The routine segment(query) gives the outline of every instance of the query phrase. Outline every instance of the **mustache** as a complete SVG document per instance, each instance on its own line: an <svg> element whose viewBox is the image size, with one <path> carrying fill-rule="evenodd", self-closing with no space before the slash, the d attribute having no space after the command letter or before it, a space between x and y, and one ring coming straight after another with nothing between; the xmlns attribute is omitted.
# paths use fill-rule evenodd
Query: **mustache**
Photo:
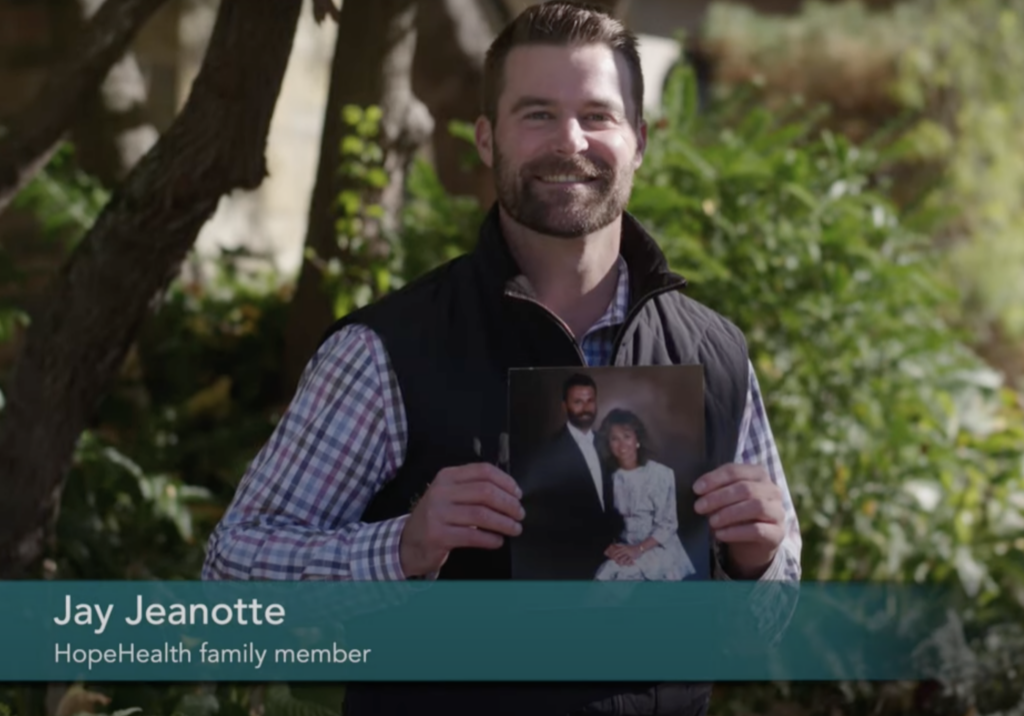
<svg viewBox="0 0 1024 716"><path fill-rule="evenodd" d="M539 175L553 175L562 174L583 175L596 178L605 178L611 175L611 169L603 161L590 159L583 156L576 156L571 158L545 157L526 164L522 168L522 173L534 176Z"/></svg>

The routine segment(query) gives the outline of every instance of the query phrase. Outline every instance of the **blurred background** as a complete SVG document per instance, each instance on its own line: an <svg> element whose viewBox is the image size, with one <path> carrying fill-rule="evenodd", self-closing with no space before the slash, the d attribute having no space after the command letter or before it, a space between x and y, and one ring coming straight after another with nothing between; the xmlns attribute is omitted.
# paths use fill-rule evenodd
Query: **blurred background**
<svg viewBox="0 0 1024 716"><path fill-rule="evenodd" d="M0 489L0 578L196 579L207 536L290 399L303 367L328 323L467 249L494 194L471 144L484 52L500 27L530 3L526 0L345 0L141 0L0 0ZM804 531L804 579L935 583L959 595L952 620L961 668L948 679L914 684L723 684L714 692L713 714L1024 714L1024 36L1024 0L910 0L823 2L792 0L609 0L602 3L640 34L651 142L629 207L660 240L673 268L689 278L692 294L745 329ZM343 688L254 685L52 685L0 687L0 713L53 715L140 707L147 714L337 713Z"/></svg>

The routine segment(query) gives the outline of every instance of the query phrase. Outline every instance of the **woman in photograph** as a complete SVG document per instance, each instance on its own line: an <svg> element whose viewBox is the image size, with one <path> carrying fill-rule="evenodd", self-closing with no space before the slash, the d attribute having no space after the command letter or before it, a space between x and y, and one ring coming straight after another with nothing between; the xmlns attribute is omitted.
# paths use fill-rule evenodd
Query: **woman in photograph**
<svg viewBox="0 0 1024 716"><path fill-rule="evenodd" d="M680 581L696 571L679 538L675 477L673 470L651 459L648 434L641 420L633 412L615 408L605 417L600 430L600 443L609 460L612 474L614 506L624 520L624 527L619 541L609 547L605 554L608 558L597 571L594 579L606 581L621 580Z"/></svg>

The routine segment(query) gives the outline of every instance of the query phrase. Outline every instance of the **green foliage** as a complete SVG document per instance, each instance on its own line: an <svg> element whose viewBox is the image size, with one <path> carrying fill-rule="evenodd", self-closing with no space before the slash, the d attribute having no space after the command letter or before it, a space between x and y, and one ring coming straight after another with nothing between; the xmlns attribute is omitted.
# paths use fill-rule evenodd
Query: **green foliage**
<svg viewBox="0 0 1024 716"><path fill-rule="evenodd" d="M830 133L814 133L808 120L784 118L742 101L722 105L709 115L694 116L693 84L681 72L668 85L665 116L652 128L644 167L637 180L630 209L658 236L672 266L692 280L689 294L734 320L746 333L802 525L805 579L944 583L963 590L963 619L972 624L1024 620L1024 411L1019 397L1003 387L999 376L966 348L963 337L941 321L943 309L959 297L940 277L939 259L928 238L910 231L876 183L883 155Z"/></svg>
<svg viewBox="0 0 1024 716"><path fill-rule="evenodd" d="M1024 138L1020 131L1024 118L1024 7L1022 0L920 0L927 19L913 36L902 59L902 73L897 90L902 101L935 117L948 135L948 179L934 201L956 211L946 230L946 240L954 244L949 263L951 272L965 287L969 320L987 319L1015 339L1024 339L1024 243L1020 238L1024 229L1024 167L1018 158L1024 153Z"/></svg>
<svg viewBox="0 0 1024 716"><path fill-rule="evenodd" d="M209 504L211 495L207 489L188 484L172 474L147 474L137 463L115 447L88 432L80 441L73 468L63 495L64 509L58 525L59 554L56 567L63 578L105 578L136 579L185 577L196 574L201 566L199 551L190 547L196 538L191 510L192 504Z"/></svg>
<svg viewBox="0 0 1024 716"><path fill-rule="evenodd" d="M342 188L336 200L336 231L338 254L327 258L308 255L321 263L327 290L334 297L335 313L340 316L365 305L390 290L394 277L394 258L391 245L392 238L380 199L390 180L384 167L385 157L381 135L381 109L375 106L363 108L349 104L342 111L343 134L339 149L339 177Z"/></svg>
<svg viewBox="0 0 1024 716"><path fill-rule="evenodd" d="M92 225L109 199L109 193L97 180L85 173L77 166L73 145L64 142L57 150L43 171L39 172L14 200L13 206L32 212L40 223L44 240L57 240L66 242L70 246L77 242Z"/></svg>
<svg viewBox="0 0 1024 716"><path fill-rule="evenodd" d="M107 397L100 411L98 429L82 436L65 490L55 560L62 578L196 578L201 567L205 544L246 467L273 429L285 402L278 384L288 292L271 281L253 281L231 269L230 256L221 260L222 274L206 284L177 282L157 315L147 324L115 390Z"/></svg>
<svg viewBox="0 0 1024 716"><path fill-rule="evenodd" d="M957 296L936 277L936 262L926 239L905 229L890 202L871 186L880 155L832 134L810 135L805 121L780 121L764 110L740 104L698 120L685 110L687 83L679 77L670 85L667 103L673 110L652 133L644 169L638 179L630 208L660 237L671 264L693 280L691 294L737 322L746 332L803 521L807 575L822 579L875 579L915 581L959 577L972 596L988 599L1007 592L984 566L997 563L1021 535L1011 500L1024 497L1024 421L1012 395L1000 389L999 377L965 349L961 339L940 320L942 309Z"/></svg>
<svg viewBox="0 0 1024 716"><path fill-rule="evenodd" d="M730 81L758 77L773 102L797 92L832 106L834 123L854 135L871 132L900 112L917 117L916 127L903 138L910 154L891 193L897 196L921 185L931 189L928 202L919 208L938 221L932 233L937 245L944 247L943 269L959 288L959 304L946 307L972 334L972 342L997 352L1006 347L1019 358L1007 361L1018 370L1024 365L1024 272L1024 201L1024 165L1017 159L1024 151L1024 138L1019 130L1024 118L1024 0L908 0L885 11L869 11L861 2L809 3L794 17L764 17L736 3L715 3L710 12L708 34L719 54L719 75Z"/></svg>
<svg viewBox="0 0 1024 716"><path fill-rule="evenodd" d="M411 168L407 183L408 196L402 212L400 237L396 244L396 255L400 263L400 280L404 282L414 279L435 267L472 249L475 244L479 226L485 213L474 197L449 195L433 168L425 159L418 158ZM473 140L471 132L467 135L466 126L456 124L451 128L456 137L469 141Z"/></svg>
<svg viewBox="0 0 1024 716"><path fill-rule="evenodd" d="M31 213L40 225L40 251L59 255L73 247L95 220L109 196L100 184L79 170L75 163L74 152L70 144L61 144L46 167L16 196L12 207ZM25 285L35 277L33 272L17 264L9 251L0 245L0 345L12 340L30 321L24 309L21 293ZM3 394L0 390L0 411L4 404Z"/></svg>

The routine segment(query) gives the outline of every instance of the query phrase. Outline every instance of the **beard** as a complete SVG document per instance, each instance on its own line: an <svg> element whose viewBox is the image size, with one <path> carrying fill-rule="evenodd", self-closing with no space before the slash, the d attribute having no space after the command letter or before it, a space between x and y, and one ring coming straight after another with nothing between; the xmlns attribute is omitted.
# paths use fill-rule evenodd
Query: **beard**
<svg viewBox="0 0 1024 716"><path fill-rule="evenodd" d="M581 429L587 429L591 427L595 420L595 413L587 412L583 413L570 413L568 417L569 422L575 427Z"/></svg>
<svg viewBox="0 0 1024 716"><path fill-rule="evenodd" d="M578 155L570 158L546 157L532 161L517 169L509 164L499 148L494 146L494 170L498 202L513 219L523 226L541 234L560 238L575 239L604 228L620 217L627 206L632 187L633 169L625 166L617 172L603 162ZM593 179L585 184L564 186L543 183L537 177L553 175L582 175Z"/></svg>

